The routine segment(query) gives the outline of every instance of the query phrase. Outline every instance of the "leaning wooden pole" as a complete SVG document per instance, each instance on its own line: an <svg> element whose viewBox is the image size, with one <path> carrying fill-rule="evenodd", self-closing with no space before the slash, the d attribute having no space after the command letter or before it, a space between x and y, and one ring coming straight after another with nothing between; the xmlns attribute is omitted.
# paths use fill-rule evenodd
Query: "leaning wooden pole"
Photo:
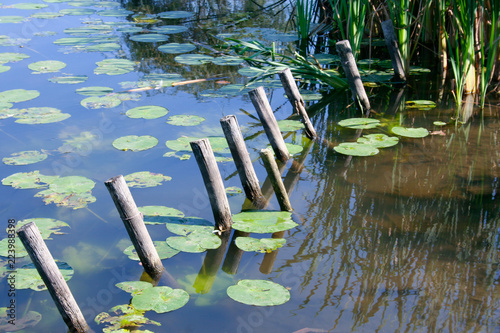
<svg viewBox="0 0 500 333"><path fill-rule="evenodd" d="M406 82L405 68L404 67L396 36L393 24L391 20L388 20L381 22L383 32L386 45L388 49L394 70L394 77L401 81Z"/></svg>
<svg viewBox="0 0 500 333"><path fill-rule="evenodd" d="M283 211L292 211L292 208L285 187L281 178L281 174L276 163L274 159L273 153L268 149L263 149L260 151L260 155L267 171L275 192L281 209Z"/></svg>
<svg viewBox="0 0 500 333"><path fill-rule="evenodd" d="M250 98L258 114L266 134L277 157L280 161L285 162L291 157L286 146L282 135L266 95L263 87L259 87L252 90L249 93Z"/></svg>
<svg viewBox="0 0 500 333"><path fill-rule="evenodd" d="M211 205L215 221L215 227L221 232L231 229L232 223L231 213L227 197L223 183L209 140L207 138L190 142L190 144L196 159L204 181Z"/></svg>
<svg viewBox="0 0 500 333"><path fill-rule="evenodd" d="M21 227L18 231L18 235L48 290L70 332L88 332L89 328L67 284L58 268L56 263L53 258L44 241L39 230L33 221Z"/></svg>
<svg viewBox="0 0 500 333"><path fill-rule="evenodd" d="M252 201L259 201L262 197L262 193L260 188L259 181L257 177L240 129L236 116L232 115L228 115L219 120L220 122L230 149L234 161L245 193L248 199Z"/></svg>
<svg viewBox="0 0 500 333"><path fill-rule="evenodd" d="M310 120L305 107L305 103L300 93L296 84L293 76L290 69L288 68L278 73L287 96L294 109L295 112L299 114L304 125L305 129L305 134L309 139L314 140L317 136L316 132Z"/></svg>
<svg viewBox="0 0 500 333"><path fill-rule="evenodd" d="M140 259L145 271L153 278L160 276L164 269L160 258L144 223L142 215L138 209L123 176L119 175L106 181L105 184L113 200L126 229Z"/></svg>
<svg viewBox="0 0 500 333"><path fill-rule="evenodd" d="M361 107L366 111L371 109L370 103L362 82L349 41L348 40L344 40L336 43L336 49L341 59L341 63L343 68L353 95L354 100L359 102Z"/></svg>

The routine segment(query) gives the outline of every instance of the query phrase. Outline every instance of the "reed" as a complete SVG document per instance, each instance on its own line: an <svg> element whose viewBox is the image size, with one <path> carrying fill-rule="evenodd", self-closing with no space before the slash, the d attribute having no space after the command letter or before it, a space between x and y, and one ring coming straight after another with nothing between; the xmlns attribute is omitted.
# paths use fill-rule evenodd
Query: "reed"
<svg viewBox="0 0 500 333"><path fill-rule="evenodd" d="M301 40L307 40L309 37L311 25L315 20L317 12L316 10L317 6L317 1L311 0L297 0L296 5L296 22L298 35Z"/></svg>

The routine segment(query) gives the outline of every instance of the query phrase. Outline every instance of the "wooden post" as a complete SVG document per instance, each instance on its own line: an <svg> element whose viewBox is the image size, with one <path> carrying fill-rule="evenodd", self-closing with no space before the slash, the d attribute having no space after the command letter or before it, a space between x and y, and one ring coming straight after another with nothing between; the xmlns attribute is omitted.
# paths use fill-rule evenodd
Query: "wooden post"
<svg viewBox="0 0 500 333"><path fill-rule="evenodd" d="M60 313L70 332L88 332L89 328L67 284L57 266L43 239L39 230L33 221L21 227L18 231L18 235L29 255L55 303L57 308Z"/></svg>
<svg viewBox="0 0 500 333"><path fill-rule="evenodd" d="M244 141L236 116L232 115L228 115L219 120L220 122L230 149L240 177L243 188L248 199L252 201L260 200L262 196L258 179Z"/></svg>
<svg viewBox="0 0 500 333"><path fill-rule="evenodd" d="M133 244L140 259L145 271L154 279L163 272L164 268L146 227L144 223L142 214L139 211L123 176L119 175L106 181L105 184L112 198Z"/></svg>
<svg viewBox="0 0 500 333"><path fill-rule="evenodd" d="M281 174L275 161L272 152L268 149L263 149L260 151L260 155L264 163L264 165L267 171L275 192L281 209L283 211L293 211L285 188L283 182L281 178Z"/></svg>
<svg viewBox="0 0 500 333"><path fill-rule="evenodd" d="M358 70L355 61L350 44L348 40L344 40L336 43L336 49L341 59L341 63L343 68L353 95L354 100L359 102L361 107L366 111L371 109L370 103L365 90Z"/></svg>
<svg viewBox="0 0 500 333"><path fill-rule="evenodd" d="M301 117L303 125L304 124L306 136L312 140L317 136L316 132L310 120L305 107L305 103L298 89L290 69L287 68L279 73L280 79L285 90L285 92L296 113L298 113Z"/></svg>
<svg viewBox="0 0 500 333"><path fill-rule="evenodd" d="M196 159L204 181L211 205L215 221L215 225L218 230L223 231L231 229L232 223L231 213L227 197L221 176L210 143L208 139L201 139L189 143L190 144Z"/></svg>
<svg viewBox="0 0 500 333"><path fill-rule="evenodd" d="M391 20L388 20L381 22L383 32L386 45L388 49L394 70L394 77L399 80L406 82L405 70L398 45L394 28L393 24Z"/></svg>
<svg viewBox="0 0 500 333"><path fill-rule="evenodd" d="M252 90L249 93L250 98L258 114L267 136L275 153L276 156L280 161L285 162L289 159L290 155L287 149L279 128L266 95L263 87L259 87Z"/></svg>

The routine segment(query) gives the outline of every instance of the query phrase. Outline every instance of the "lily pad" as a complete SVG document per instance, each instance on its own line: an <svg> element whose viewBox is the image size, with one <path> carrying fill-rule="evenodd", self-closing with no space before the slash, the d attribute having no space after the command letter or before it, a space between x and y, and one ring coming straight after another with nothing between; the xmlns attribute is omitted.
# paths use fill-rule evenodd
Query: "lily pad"
<svg viewBox="0 0 500 333"><path fill-rule="evenodd" d="M238 70L238 73L243 76L248 77L256 77L264 73L266 71L264 70L259 68L253 67L243 67Z"/></svg>
<svg viewBox="0 0 500 333"><path fill-rule="evenodd" d="M340 126L349 128L354 129L371 129L376 127L380 125L380 121L376 119L368 118L350 118L341 121L338 123Z"/></svg>
<svg viewBox="0 0 500 333"><path fill-rule="evenodd" d="M95 63L99 66L93 71L97 75L101 74L114 75L119 75L128 73L134 70L135 63L127 59L106 59Z"/></svg>
<svg viewBox="0 0 500 333"><path fill-rule="evenodd" d="M131 135L127 136L123 136L113 141L113 145L116 149L125 151L129 150L134 151L141 151L153 148L158 144L158 139L152 136L146 135L144 136Z"/></svg>
<svg viewBox="0 0 500 333"><path fill-rule="evenodd" d="M164 154L163 157L174 157L179 159L180 160L188 160L192 157L191 156L190 154L184 154L180 155L175 152L168 152Z"/></svg>
<svg viewBox="0 0 500 333"><path fill-rule="evenodd" d="M75 209L85 208L87 205L96 201L96 198L92 195L90 191L78 193L70 192L72 193L64 193L56 192L50 189L46 189L35 194L35 197L39 197L43 199L44 203L48 205L52 203L57 205L59 207L66 207L70 208Z"/></svg>
<svg viewBox="0 0 500 333"><path fill-rule="evenodd" d="M167 242L169 246L180 251L192 253L200 253L205 251L208 249L216 249L221 245L221 241L219 237L212 233L212 230L208 231L197 231L189 233L187 236L174 236L167 238Z"/></svg>
<svg viewBox="0 0 500 333"><path fill-rule="evenodd" d="M55 60L48 60L44 61L40 61L29 64L28 66L31 70L35 71L34 74L46 73L57 72L62 69L66 67L66 64L63 62Z"/></svg>
<svg viewBox="0 0 500 333"><path fill-rule="evenodd" d="M188 65L200 65L209 63L214 59L212 56L201 54L181 54L183 55L179 55L174 58L175 61L181 64Z"/></svg>
<svg viewBox="0 0 500 333"><path fill-rule="evenodd" d="M371 156L375 155L379 153L379 150L373 146L370 145L351 142L346 142L348 143L342 143L337 146L334 147L334 150L339 153L346 155L355 156Z"/></svg>
<svg viewBox="0 0 500 333"><path fill-rule="evenodd" d="M17 189L38 189L47 187L47 186L58 178L58 176L48 176L41 174L40 174L38 170L30 172L21 172L13 174L1 180L3 185L11 186Z"/></svg>
<svg viewBox="0 0 500 333"><path fill-rule="evenodd" d="M391 130L394 134L406 137L415 138L421 138L425 137L429 135L429 131L427 129L423 128L411 128L397 127L393 127Z"/></svg>
<svg viewBox="0 0 500 333"><path fill-rule="evenodd" d="M170 181L172 178L168 176L165 176L159 173L154 173L147 171L143 171L141 172L137 172L124 176L128 186L132 188L141 188L154 187L160 185L165 181Z"/></svg>
<svg viewBox="0 0 500 333"><path fill-rule="evenodd" d="M448 124L445 122L439 121L435 121L432 123L436 126L444 126Z"/></svg>
<svg viewBox="0 0 500 333"><path fill-rule="evenodd" d="M23 152L12 153L10 157L6 157L2 159L3 163L9 165L25 165L37 163L42 161L46 159L48 155L39 151L21 151Z"/></svg>
<svg viewBox="0 0 500 333"><path fill-rule="evenodd" d="M304 128L304 126L301 121L295 120L278 120L277 123L279 127L281 132L283 132L296 131Z"/></svg>
<svg viewBox="0 0 500 333"><path fill-rule="evenodd" d="M240 280L237 284L227 288L227 293L229 297L236 301L244 304L260 306L265 306L280 305L286 303L290 298L290 292L284 287L271 281L263 280L251 280L248 279L244 280Z"/></svg>
<svg viewBox="0 0 500 333"><path fill-rule="evenodd" d="M92 109L111 108L115 107L121 104L122 100L117 97L116 95L111 95L113 96L93 96L83 99L80 103L82 106L88 109Z"/></svg>
<svg viewBox="0 0 500 333"><path fill-rule="evenodd" d="M88 76L84 75L67 75L63 76L55 77L48 79L51 82L61 84L76 84L85 82L88 78Z"/></svg>
<svg viewBox="0 0 500 333"><path fill-rule="evenodd" d="M129 37L129 39L137 42L146 42L151 43L167 41L169 37L163 34L158 34L148 33L146 34L140 34L134 35Z"/></svg>
<svg viewBox="0 0 500 333"><path fill-rule="evenodd" d="M192 44L188 43L169 43L159 46L158 49L159 51L170 54L175 54L186 53L192 51L196 49L196 46Z"/></svg>
<svg viewBox="0 0 500 333"><path fill-rule="evenodd" d="M0 24L3 23L19 23L24 21L24 17L20 16L0 16Z"/></svg>
<svg viewBox="0 0 500 333"><path fill-rule="evenodd" d="M64 15L77 16L83 15L84 16L86 16L91 15L95 13L95 11L94 9L82 8L70 8L66 9L63 9L58 12Z"/></svg>
<svg viewBox="0 0 500 333"><path fill-rule="evenodd" d="M232 216L233 220L233 229L245 232L258 233L272 233L291 229L299 225L292 220L290 212L254 210L255 211L246 211Z"/></svg>
<svg viewBox="0 0 500 333"><path fill-rule="evenodd" d="M154 311L158 313L166 313L183 307L189 300L189 294L185 291L181 289L175 289L165 286L159 286L161 287L148 288L133 297L131 303L134 308L141 311Z"/></svg>
<svg viewBox="0 0 500 333"><path fill-rule="evenodd" d="M13 251L14 249L16 258L20 258L28 256L28 253L25 248L21 245L16 245L16 249L9 248L9 243L12 248L12 238L5 238L1 240L0 241L0 256L7 257L9 256L9 250ZM4 276L1 273L1 267L0 269L0 277ZM16 240L17 243L19 244L21 243ZM14 253L10 252L11 256ZM9 242L10 239L10 243Z"/></svg>
<svg viewBox="0 0 500 333"><path fill-rule="evenodd" d="M436 103L432 101L426 100L414 100L412 101L406 101L405 106L407 107L406 108L425 109L427 110L436 107Z"/></svg>
<svg viewBox="0 0 500 333"><path fill-rule="evenodd" d="M30 17L37 19L53 19L55 18L64 16L64 14L63 13L55 12L40 12L30 15Z"/></svg>
<svg viewBox="0 0 500 333"><path fill-rule="evenodd" d="M0 53L0 64L3 64L11 62L17 62L30 57L29 55L23 53L5 52L4 53Z"/></svg>
<svg viewBox="0 0 500 333"><path fill-rule="evenodd" d="M11 67L10 66L0 65L0 73L3 73L11 69Z"/></svg>
<svg viewBox="0 0 500 333"><path fill-rule="evenodd" d="M230 186L232 187L226 187L225 190L226 194L230 195L234 195L243 193L242 189L240 187L234 186Z"/></svg>
<svg viewBox="0 0 500 333"><path fill-rule="evenodd" d="M192 12L182 11L165 11L167 12L162 12L157 15L160 17L166 19L180 19L192 17L194 15Z"/></svg>
<svg viewBox="0 0 500 333"><path fill-rule="evenodd" d="M177 235L186 236L193 232L206 232L211 233L214 229L214 224L207 220L201 218L195 217L182 217L172 218L166 224L166 228L171 232Z"/></svg>
<svg viewBox="0 0 500 333"><path fill-rule="evenodd" d="M149 105L147 106L142 106L133 108L127 111L126 114L129 118L133 118L154 119L159 118L165 116L169 112L166 108L159 106Z"/></svg>
<svg viewBox="0 0 500 333"><path fill-rule="evenodd" d="M198 140L201 138L193 137L181 137L176 140L170 140L166 142L166 146L171 149L177 151L191 151L190 142ZM208 138L214 152L221 153L230 153L227 143L224 137L210 137Z"/></svg>
<svg viewBox="0 0 500 333"><path fill-rule="evenodd" d="M188 28L184 26L174 25L165 25L161 26L158 26L151 29L153 32L161 34L171 34L180 33L184 32L188 30Z"/></svg>
<svg viewBox="0 0 500 333"><path fill-rule="evenodd" d="M166 241L154 241L153 243L157 251L159 257L163 260L163 259L167 259L172 257L181 252L175 249L174 249L168 245ZM136 260L136 261L140 260L135 249L133 245L132 245L128 247L123 251L131 260Z"/></svg>
<svg viewBox="0 0 500 333"><path fill-rule="evenodd" d="M95 182L85 177L81 176L68 176L64 177L60 177L51 182L49 186L49 189L55 192L68 194L71 193L83 193L91 190L95 187Z"/></svg>
<svg viewBox="0 0 500 333"><path fill-rule="evenodd" d="M81 155L88 155L88 153L92 148L88 146L94 145L99 138L98 134L88 131L84 131L78 134L73 132L63 136L68 139L64 140L64 144L57 150L62 153L70 153L75 152Z"/></svg>
<svg viewBox="0 0 500 333"><path fill-rule="evenodd" d="M92 86L90 87L85 87L77 89L76 92L77 93L81 95L88 96L102 96L113 92L113 88L100 86Z"/></svg>
<svg viewBox="0 0 500 333"><path fill-rule="evenodd" d="M376 148L383 148L390 147L395 145L399 143L399 138L395 137L390 137L384 134L368 134L370 135L365 135L357 140L357 142L363 144L370 145Z"/></svg>
<svg viewBox="0 0 500 333"><path fill-rule="evenodd" d="M253 251L263 253L269 253L277 249L282 247L286 242L286 240L281 238L270 238L258 239L250 237L237 237L235 241L237 247L242 250L248 252Z"/></svg>
<svg viewBox="0 0 500 333"><path fill-rule="evenodd" d="M26 101L31 100L39 96L40 95L39 91L35 90L15 89L11 89L13 90L9 90L1 92L0 93L0 103L6 102L10 103L14 103Z"/></svg>
<svg viewBox="0 0 500 333"><path fill-rule="evenodd" d="M135 12L123 9L113 9L109 10L103 10L96 13L101 16L114 17L124 17L130 15L134 13Z"/></svg>
<svg viewBox="0 0 500 333"><path fill-rule="evenodd" d="M227 66L236 66L240 65L245 62L242 58L235 56L231 56L223 55L225 56L216 57L216 58L212 60L212 63L216 65Z"/></svg>
<svg viewBox="0 0 500 333"><path fill-rule="evenodd" d="M16 282L16 289L31 289L37 291L41 291L47 289L43 281L35 268L34 264L29 264L17 269L17 273L12 273ZM57 266L62 274L65 281L68 281L73 275L74 271L71 266L64 262L56 262Z"/></svg>
<svg viewBox="0 0 500 333"><path fill-rule="evenodd" d="M193 115L175 115L168 118L167 123L172 125L179 126L195 126L201 124L204 120L205 122L205 118L199 116Z"/></svg>
<svg viewBox="0 0 500 333"><path fill-rule="evenodd" d="M174 208L163 206L157 206L151 205L153 206L146 206L138 207L139 211L143 214L144 224L164 224L171 221L184 216L184 213Z"/></svg>
<svg viewBox="0 0 500 333"><path fill-rule="evenodd" d="M33 107L31 108L18 110L17 114L13 117L18 118L15 123L29 124L42 124L58 122L62 121L70 117L71 115L66 113L62 113L61 110L55 108L49 107Z"/></svg>
<svg viewBox="0 0 500 333"><path fill-rule="evenodd" d="M76 27L68 28L64 30L64 33L71 35L78 36L85 36L93 34L106 34L111 33L113 32L113 28L107 25L100 24L98 25L88 25Z"/></svg>
<svg viewBox="0 0 500 333"><path fill-rule="evenodd" d="M17 222L16 230L25 225L29 223L34 222L39 230L43 239L45 240L52 239L49 237L53 234L56 235L60 235L65 234L59 230L64 227L70 227L67 223L62 221L50 218L32 218L23 220ZM16 255L17 257L17 252Z"/></svg>
<svg viewBox="0 0 500 333"><path fill-rule="evenodd" d="M16 318L15 323L15 330L23 330L27 328L31 328L35 326L39 323L42 318L41 314L35 311L29 311L20 318ZM12 328L13 325L8 321L13 319L8 314L10 309L6 307L2 307L0 310L0 332L6 332L13 331Z"/></svg>
<svg viewBox="0 0 500 333"><path fill-rule="evenodd" d="M116 284L116 288L117 287L134 296L135 295L140 293L145 290L153 287L154 286L150 283L145 281L124 281L126 282L121 282Z"/></svg>
<svg viewBox="0 0 500 333"><path fill-rule="evenodd" d="M123 333L130 332L129 327L134 327L134 331L138 333L140 332L147 333L153 333L152 331L146 330L139 330L138 328L143 325L152 325L161 326L161 324L155 321L149 319L144 316L144 311L140 311L128 304L121 305L118 305L110 309L109 311L117 315L112 316L105 312L102 312L97 315L94 320L98 325L103 324L108 324L108 326L102 329L103 333Z"/></svg>

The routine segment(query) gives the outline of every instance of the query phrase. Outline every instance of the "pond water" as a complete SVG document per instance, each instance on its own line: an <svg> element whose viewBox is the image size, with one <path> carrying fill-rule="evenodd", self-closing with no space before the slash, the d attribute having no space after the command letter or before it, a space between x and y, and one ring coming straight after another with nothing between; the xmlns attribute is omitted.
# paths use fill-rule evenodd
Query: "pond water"
<svg viewBox="0 0 500 333"><path fill-rule="evenodd" d="M182 308L162 315L148 310L146 317L162 324L141 326L154 332L306 332L394 331L495 332L500 328L499 208L500 128L498 100L489 99L484 110L456 112L450 93L432 73L414 74L404 91L383 86L368 89L375 117L383 126L362 132L338 126L340 120L361 115L352 105L349 92L333 92L319 101L308 102L309 114L321 140L310 142L300 130L285 133L285 141L304 148L281 168L298 226L283 233L287 243L280 249L267 254L237 251L230 245L224 260L224 248L199 254L181 253L163 261L166 270L159 284L188 290L191 300ZM237 73L241 65L178 63L174 56L157 49L167 43L190 43L197 49L190 52L214 55L217 33L235 33L238 38L257 38L266 43L288 37L280 33L290 29L288 3L267 8L272 2L261 1L63 2L35 2L48 7L39 9L11 8L17 1L3 1L0 16L21 16L18 23L1 23L0 53L11 52L26 54L29 58L3 65L11 67L0 75L0 93L14 89L38 90L40 94L37 98L13 103L16 109L51 107L71 116L61 121L35 125L15 122L23 117L0 117L0 157L7 158L18 152L35 150L48 155L42 162L25 165L0 164L0 179L19 172L37 171L46 176L82 176L96 182L90 197L75 207L71 197L59 198L59 206L35 196L40 189L17 189L6 185L0 186L0 214L7 228L8 219L53 218L69 224L45 241L55 259L67 262L75 271L68 283L90 327L99 332L106 326L94 323L95 315L130 301L130 295L114 286L118 282L139 280L144 269L122 252L131 243L103 181L112 177L146 170L172 177L160 186L130 189L138 206L160 205L178 209L186 215L214 220L198 165L189 152L175 152L164 144L181 136L196 137L223 136L218 119L234 113L238 119L259 179L264 184L267 175L257 152L269 144L247 94L229 92L228 84L245 84L249 79ZM338 153L332 148L342 142L354 142L361 134L388 133L392 126L425 127L433 134L420 139L402 138L398 144L371 157L349 157ZM227 296L225 289L243 279L263 279L281 284L290 291L291 301L279 306L257 307L235 302ZM67 329L47 291L21 289L16 292L17 322L35 310L42 320L22 332L59 332ZM109 86L122 100L119 105L103 109L95 100L85 106L80 103L87 97L76 92L77 88ZM266 90L277 120L289 119L293 111L278 83L268 81ZM117 138L130 135L153 136L159 141L152 149L125 152L112 147ZM153 25L135 23L131 14L117 9L154 14L170 11L187 11L194 15L178 19L163 18ZM118 75L96 74L97 62L116 58L134 61L132 70ZM163 25L172 26L166 41L152 43L132 40L149 28ZM138 106L163 106L169 113L155 119L130 118L125 112ZM217 163L226 187L241 186L233 161ZM27 65L48 59L66 63L58 72L36 73ZM182 114L205 118L199 125L179 126L167 122ZM148 225L153 240L162 241L173 235L162 225ZM405 101L431 100L439 106L428 110L405 108ZM244 194L228 195L233 215L246 207ZM70 84L54 83L49 78L83 75L84 82ZM1 276L1 307L8 304L6 275ZM21 19L37 13L62 12L65 16ZM89 34L69 28L99 26ZM207 81L172 86L167 83L202 79ZM99 42L91 41L61 40L70 38L98 37ZM280 209L274 195L266 209ZM17 260L17 269L30 262L28 256ZM435 120L452 124L444 127L434 125ZM147 75L168 73L172 76L152 77ZM109 39L103 50L102 35ZM465 123L450 121L457 117ZM74 12L85 8L91 12Z"/></svg>

